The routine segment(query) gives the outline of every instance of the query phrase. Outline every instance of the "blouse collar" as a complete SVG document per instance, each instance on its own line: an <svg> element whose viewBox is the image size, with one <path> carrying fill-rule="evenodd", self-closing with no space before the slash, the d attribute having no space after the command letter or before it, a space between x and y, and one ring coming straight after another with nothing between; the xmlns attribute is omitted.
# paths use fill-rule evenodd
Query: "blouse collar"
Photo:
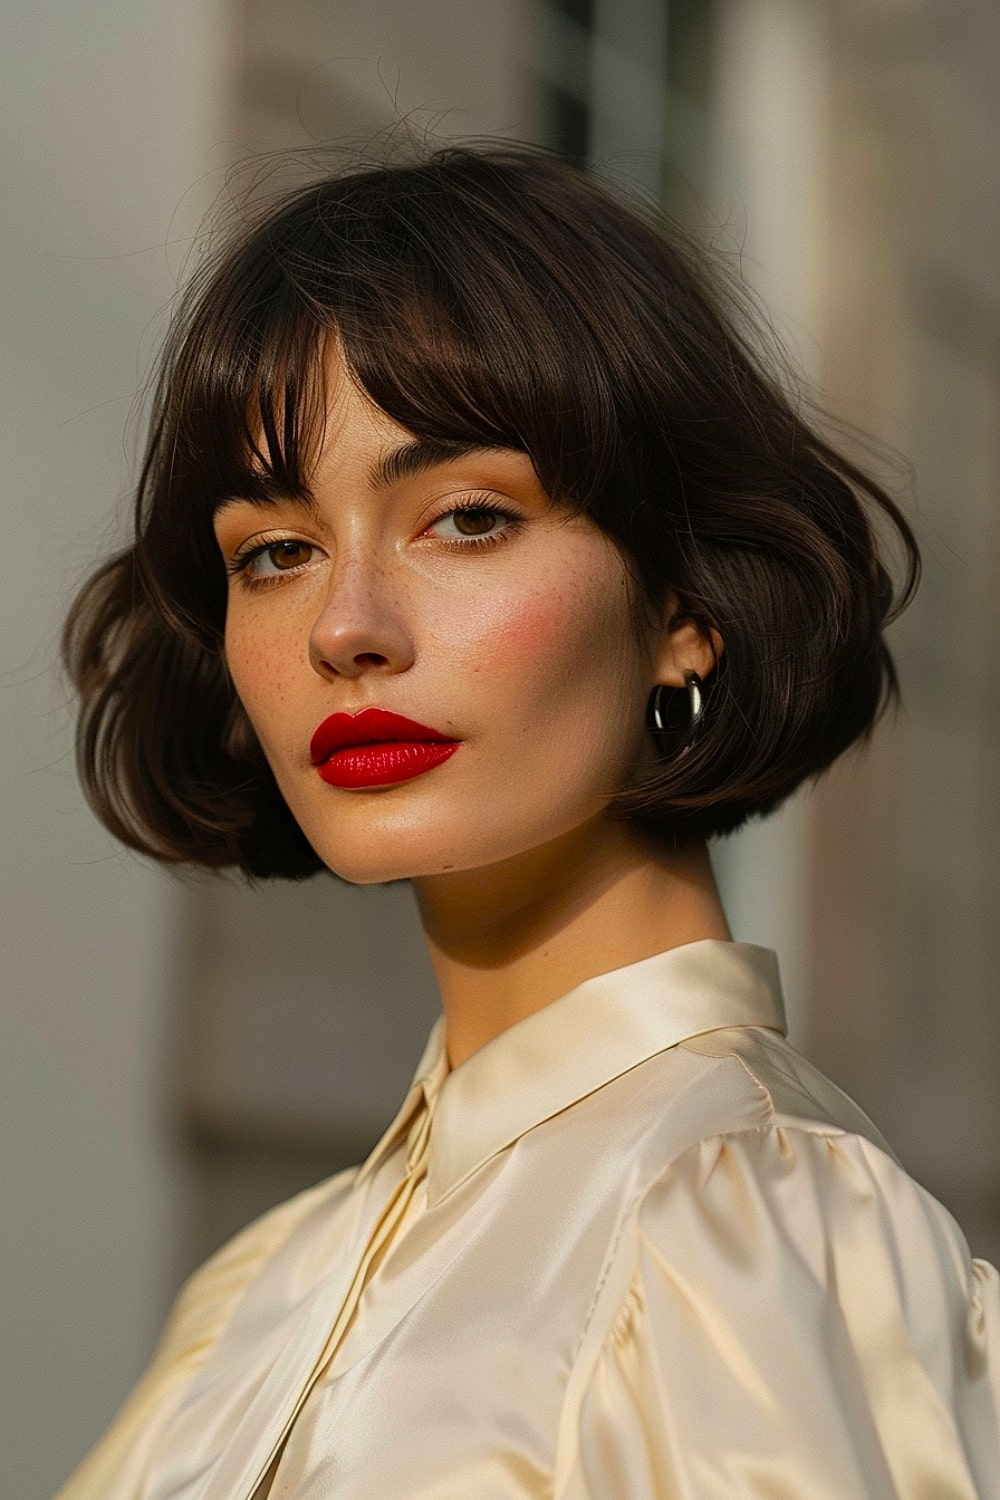
<svg viewBox="0 0 1000 1500"><path fill-rule="evenodd" d="M657 1053L698 1034L726 1027L764 1027L788 1034L776 952L758 945L706 939L682 945L587 979L562 996L508 1027L449 1072L445 1047L445 1016L435 1020L403 1105L358 1172L358 1181L368 1176L407 1134L425 1099L432 1112L428 1162L427 1204L431 1207L490 1158L534 1127Z"/></svg>

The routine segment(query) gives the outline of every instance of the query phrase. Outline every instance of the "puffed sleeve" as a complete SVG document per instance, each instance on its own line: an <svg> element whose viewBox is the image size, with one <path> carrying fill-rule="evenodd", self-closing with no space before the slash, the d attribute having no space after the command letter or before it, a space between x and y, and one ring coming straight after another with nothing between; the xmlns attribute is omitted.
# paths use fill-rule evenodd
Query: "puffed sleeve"
<svg viewBox="0 0 1000 1500"><path fill-rule="evenodd" d="M890 1157L863 1137L822 1127L771 1125L708 1139L685 1151L641 1196L638 1212L617 1249L617 1287L597 1339L571 1381L555 1500L910 1500L1000 1500L1000 1276L989 1262L973 1258L953 1216Z"/></svg>
<svg viewBox="0 0 1000 1500"><path fill-rule="evenodd" d="M54 1500L134 1500L142 1491L149 1460L163 1428L183 1396L187 1383L201 1367L246 1289L271 1254L284 1241L320 1194L327 1194L351 1179L356 1169L351 1168L264 1213L223 1246L190 1276L178 1293L147 1368L99 1442L60 1489Z"/></svg>

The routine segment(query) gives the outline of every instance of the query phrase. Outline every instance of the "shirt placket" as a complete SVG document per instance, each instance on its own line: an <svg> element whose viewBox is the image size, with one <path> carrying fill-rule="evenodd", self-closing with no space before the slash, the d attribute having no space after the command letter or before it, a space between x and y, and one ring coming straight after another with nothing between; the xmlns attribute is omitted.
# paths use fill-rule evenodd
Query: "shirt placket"
<svg viewBox="0 0 1000 1500"><path fill-rule="evenodd" d="M433 1104L424 1088L421 1095L422 1103L407 1136L405 1173L388 1199L371 1232L344 1301L322 1352L301 1391L259 1479L249 1494L249 1500L266 1500L279 1465L281 1455L295 1421L309 1394L328 1368L353 1323L365 1288L377 1272L390 1248L415 1193L426 1176Z"/></svg>

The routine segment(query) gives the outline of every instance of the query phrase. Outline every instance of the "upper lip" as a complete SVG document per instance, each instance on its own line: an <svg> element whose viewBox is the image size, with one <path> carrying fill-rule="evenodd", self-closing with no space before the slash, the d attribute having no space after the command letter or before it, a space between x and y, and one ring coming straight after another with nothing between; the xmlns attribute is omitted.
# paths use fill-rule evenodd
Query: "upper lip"
<svg viewBox="0 0 1000 1500"><path fill-rule="evenodd" d="M309 746L312 764L321 764L337 750L346 746L395 740L420 741L449 741L455 738L406 717L377 707L369 707L355 714L335 713L322 722L313 735Z"/></svg>

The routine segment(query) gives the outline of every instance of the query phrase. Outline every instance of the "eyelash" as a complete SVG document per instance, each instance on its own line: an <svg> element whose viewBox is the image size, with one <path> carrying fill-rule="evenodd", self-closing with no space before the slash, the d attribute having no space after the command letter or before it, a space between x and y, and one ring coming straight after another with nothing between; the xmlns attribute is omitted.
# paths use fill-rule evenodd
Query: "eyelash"
<svg viewBox="0 0 1000 1500"><path fill-rule="evenodd" d="M465 502L451 507L428 522L428 527L459 512L472 512L493 516L508 523L504 529L478 536L437 538L439 542L452 550L460 551L483 550L506 541L520 529L523 523L521 516L495 505ZM283 577L295 576L304 564L265 577L254 577L249 570L255 559L287 542L294 542L295 538L282 538L263 542L235 555L227 565L227 572L238 579L241 585L249 589L264 588L280 582ZM312 548L314 544L302 542L297 544Z"/></svg>

